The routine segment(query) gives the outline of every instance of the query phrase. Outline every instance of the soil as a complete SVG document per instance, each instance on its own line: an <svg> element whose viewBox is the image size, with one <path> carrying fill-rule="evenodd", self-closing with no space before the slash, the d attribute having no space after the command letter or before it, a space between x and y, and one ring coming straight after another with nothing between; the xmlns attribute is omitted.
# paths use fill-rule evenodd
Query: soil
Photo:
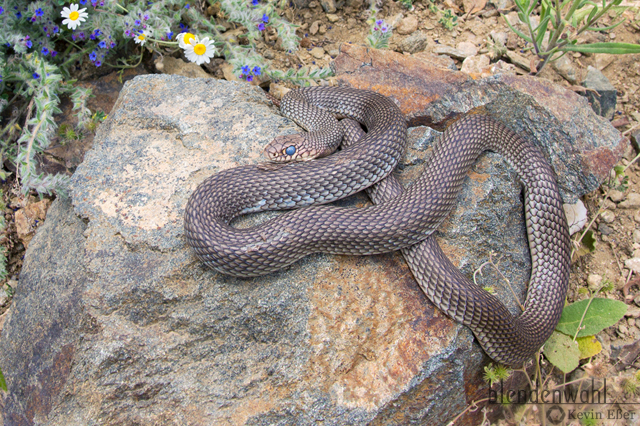
<svg viewBox="0 0 640 426"><path fill-rule="evenodd" d="M563 424L640 424L640 376L634 379L640 369L637 350L633 356L633 343L640 348L640 278L625 266L626 259L640 258L640 211L638 207L624 208L624 201L631 193L640 194L640 167L637 162L630 164L639 152L634 138L619 165L626 167L627 182L626 186L614 185L622 192L610 191L608 200L603 199L610 187L606 185L583 198L591 220L601 206L605 212L597 217L591 227L595 238L595 250L574 257L568 299L569 303L586 298L603 283L612 283L610 291L601 291L599 296L623 301L629 305L628 314L617 324L597 334L604 349L591 359L583 360L580 367L570 375L563 377L546 362L542 362L543 377L547 384L573 380L586 375L607 380L609 398L606 405L579 405L562 407L567 415ZM320 3L314 0L305 8L287 8L284 14L289 21L300 26L297 33L301 38L301 49L292 55L280 50L275 36L266 30L264 39L257 41L257 51L271 60L274 67L284 70L301 66L327 66L343 43L363 43L369 33L369 11L360 0L351 0L331 14L326 13ZM533 55L525 49L525 42L510 31L493 3L476 12L468 14L462 1L437 3L441 9L452 8L458 17L454 30L444 29L426 0L414 3L412 10L408 10L400 3L385 1L376 17L395 26L409 28L401 35L395 30L388 48L396 50L401 41L416 31L420 31L428 37L427 52L443 46L457 47L464 42L472 43L481 55L491 51L490 33L505 33L507 49L524 57L527 63ZM574 54L566 55L578 78L570 83L549 65L538 75L574 90L584 77L588 66L597 67L617 90L618 98L613 124L622 132L633 135L640 124L640 55ZM9 275L3 284L8 296L0 296L0 329L11 302L11 295L16 287L24 253L24 237L16 234L16 212L38 199L26 200L17 194L9 182L4 188L7 228L4 245L9 249ZM124 81L138 74L159 72L156 67L157 56L144 61L143 67L128 71L120 81L114 73L100 78L83 67L81 84L94 88L95 100L89 105L91 109L109 112ZM92 134L77 141L65 142L60 137L43 158L43 167L71 174L92 142ZM637 9L624 12L625 22L611 31L587 32L579 40L584 43L611 41L640 44L640 14ZM549 408L542 405L531 405L518 407L494 405L488 411L488 417L499 424L536 423L548 421L543 417ZM215 78L223 78L225 63L222 58L216 58L203 68ZM508 0L496 1L504 14L514 13L515 6ZM70 105L66 102L60 122L73 122L69 115ZM602 27L616 22L614 13L602 18ZM221 17L219 9L208 7L203 14ZM622 418L610 419L608 410L621 410ZM623 360L621 355L630 351L630 358ZM411 27L411 18L416 18L417 26ZM517 73L526 74L526 70L516 67ZM455 59L456 64L460 69L462 61ZM546 424L557 424L551 418ZM631 389L635 379L637 389ZM323 0L324 5L334 1Z"/></svg>

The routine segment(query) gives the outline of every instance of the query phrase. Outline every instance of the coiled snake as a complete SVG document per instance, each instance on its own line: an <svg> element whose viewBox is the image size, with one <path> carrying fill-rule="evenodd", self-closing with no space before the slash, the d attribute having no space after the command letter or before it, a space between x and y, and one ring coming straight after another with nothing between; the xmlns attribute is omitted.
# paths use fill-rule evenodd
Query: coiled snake
<svg viewBox="0 0 640 426"><path fill-rule="evenodd" d="M185 210L185 236L200 260L217 271L239 277L259 276L278 270L313 252L364 255L382 253L401 249L418 283L432 302L449 316L471 328L486 353L497 361L518 366L531 357L548 338L559 320L568 284L570 243L568 229L553 171L538 148L522 139L501 124L485 116L469 116L454 123L443 134L421 176L405 191L392 175L369 191L375 204L367 208L349 209L330 206L314 206L289 212L253 228L236 230L228 223L239 215L265 210L281 210L329 202L345 197L377 183L390 174L403 154L406 136L406 121L401 111L391 100L375 92L336 87L312 87L289 92L281 104L282 111L310 131L305 137L311 142L342 137L341 128L333 115L348 117L362 123L369 131L358 142L327 157L307 162L293 162L273 171L265 171L254 165L227 169L206 179L190 197ZM505 156L518 173L525 187L524 201L532 268L524 312L515 318L499 300L471 282L453 266L430 235L451 211L466 173L483 150L492 150ZM283 145L282 155L286 157L293 150Z"/></svg>

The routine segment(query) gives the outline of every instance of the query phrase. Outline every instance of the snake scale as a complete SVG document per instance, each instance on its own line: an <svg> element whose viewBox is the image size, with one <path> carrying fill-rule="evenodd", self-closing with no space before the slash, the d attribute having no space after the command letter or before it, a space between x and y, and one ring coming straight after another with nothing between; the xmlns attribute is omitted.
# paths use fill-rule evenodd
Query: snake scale
<svg viewBox="0 0 640 426"><path fill-rule="evenodd" d="M368 131L360 140L330 156L306 162L293 162L271 171L251 165L224 170L203 181L191 196L185 209L185 234L189 245L206 265L224 274L241 277L260 276L280 269L311 253L366 255L402 250L415 278L430 300L446 314L470 328L487 354L495 360L511 365L520 365L534 354L552 333L560 317L568 284L570 243L568 229L553 171L539 149L489 117L474 115L458 120L445 131L420 177L405 190L390 173L403 155L406 138L406 121L401 111L390 99L371 91L331 87L312 87L289 92L282 100L281 111L310 131L303 137L314 143L344 136L335 116L348 117L364 125ZM525 216L532 263L532 271L523 313L515 318L499 300L471 282L455 268L430 236L453 208L467 172L484 150L492 150L506 157L524 184ZM327 203L350 195L375 184L369 191L375 205L356 209L317 205L288 212L253 228L237 229L228 224L237 216L264 210L282 210Z"/></svg>

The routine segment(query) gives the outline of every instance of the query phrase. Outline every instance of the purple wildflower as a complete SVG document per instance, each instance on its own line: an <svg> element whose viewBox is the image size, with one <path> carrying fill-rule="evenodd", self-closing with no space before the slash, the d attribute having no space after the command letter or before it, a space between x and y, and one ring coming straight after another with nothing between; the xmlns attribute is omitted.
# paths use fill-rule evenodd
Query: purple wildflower
<svg viewBox="0 0 640 426"><path fill-rule="evenodd" d="M268 23L269 21L269 16L265 14L263 14L262 19L262 20L264 23Z"/></svg>
<svg viewBox="0 0 640 426"><path fill-rule="evenodd" d="M39 79L40 77L41 76L37 73L35 71L32 75L33 78L35 79Z"/></svg>
<svg viewBox="0 0 640 426"><path fill-rule="evenodd" d="M45 56L48 55L49 51L48 48L44 47L41 49L41 53Z"/></svg>
<svg viewBox="0 0 640 426"><path fill-rule="evenodd" d="M96 61L97 57L97 53L94 51L89 55L89 59L92 61Z"/></svg>
<svg viewBox="0 0 640 426"><path fill-rule="evenodd" d="M39 8L35 10L35 15L38 17L43 16L44 12L43 12L42 8Z"/></svg>
<svg viewBox="0 0 640 426"><path fill-rule="evenodd" d="M257 30L263 31L265 30L265 26L264 23L259 23L257 27L259 29Z"/></svg>
<svg viewBox="0 0 640 426"><path fill-rule="evenodd" d="M253 81L253 77L252 75L248 75L246 79L247 82L249 82Z"/></svg>
<svg viewBox="0 0 640 426"><path fill-rule="evenodd" d="M261 68L257 66L255 66L252 71L254 75L258 76L259 75L261 74Z"/></svg>

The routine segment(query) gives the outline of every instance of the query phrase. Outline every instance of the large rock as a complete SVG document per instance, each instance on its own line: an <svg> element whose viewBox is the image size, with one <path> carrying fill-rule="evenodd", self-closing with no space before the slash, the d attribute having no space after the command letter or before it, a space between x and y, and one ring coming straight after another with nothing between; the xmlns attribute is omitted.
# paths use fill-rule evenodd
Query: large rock
<svg viewBox="0 0 640 426"><path fill-rule="evenodd" d="M189 195L202 180L222 169L260 161L261 147L278 134L297 132L295 125L279 115L259 89L240 83L169 76L144 76L127 83L107 121L100 128L93 147L73 177L71 199L57 199L29 247L14 302L0 341L0 365L9 385L2 411L6 425L54 425L85 424L88 418L99 424L326 424L441 424L464 409L469 402L487 396L481 369L487 360L467 329L451 321L430 304L417 287L401 255L396 253L367 257L313 255L278 273L251 280L225 277L204 267L185 244L182 226L183 209ZM481 158L468 178L457 208L438 234L446 254L469 276L494 252L502 256L499 265L519 295L523 295L530 267L524 228L519 184L504 159L490 153ZM419 174L436 133L426 127L410 129L409 149L398 173L405 186ZM513 312L518 312L508 288L498 283L497 274L484 274L479 285L493 284ZM523 106L536 125L536 100L522 93ZM369 202L362 195L338 203L345 206L362 206ZM246 226L279 213L269 213L240 220L239 226ZM491 113L502 96L497 95L482 108ZM451 102L451 112L464 111L463 105ZM452 73L448 81L467 80ZM607 138L602 144L618 143Z"/></svg>

